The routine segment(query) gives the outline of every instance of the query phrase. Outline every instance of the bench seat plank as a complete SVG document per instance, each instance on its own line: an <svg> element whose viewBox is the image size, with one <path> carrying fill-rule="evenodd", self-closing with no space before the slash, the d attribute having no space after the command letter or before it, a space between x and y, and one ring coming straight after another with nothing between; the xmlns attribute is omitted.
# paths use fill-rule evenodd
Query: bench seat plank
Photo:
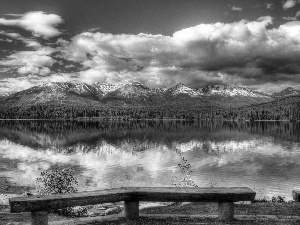
<svg viewBox="0 0 300 225"><path fill-rule="evenodd" d="M9 201L11 213L27 212L36 211L46 211L63 208L70 207L89 205L94 205L104 203L117 202L121 201L130 200L131 195L131 190L126 190L122 188L118 188L114 189L110 189L97 191L84 192L70 193L50 195L44 195L24 197L11 198Z"/></svg>
<svg viewBox="0 0 300 225"><path fill-rule="evenodd" d="M148 188L130 188L134 193L135 199L141 201L173 201L192 202L209 201L220 202L224 201L226 202L249 201L253 201L256 193L250 189L246 187L224 188L226 187L214 188L192 188L170 187L157 188L155 187L150 187Z"/></svg>
<svg viewBox="0 0 300 225"><path fill-rule="evenodd" d="M192 188L170 187L128 187L124 188L119 188L96 191L88 192L82 192L67 194L47 195L33 196L22 198L12 198L9 200L11 213L38 211L48 211L54 209L77 206L92 205L111 202L128 201L170 201L193 202L205 201L220 202L252 201L255 199L255 192L246 187L224 188L223 187L217 188Z"/></svg>

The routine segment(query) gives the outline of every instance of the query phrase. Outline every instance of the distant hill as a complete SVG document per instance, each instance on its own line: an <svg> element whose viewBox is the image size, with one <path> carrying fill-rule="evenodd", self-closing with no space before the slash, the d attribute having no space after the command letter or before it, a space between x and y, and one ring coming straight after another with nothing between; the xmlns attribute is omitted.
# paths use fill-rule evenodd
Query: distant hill
<svg viewBox="0 0 300 225"><path fill-rule="evenodd" d="M300 95L300 91L293 89L295 88L289 87L285 89L280 92L272 94L271 97L275 98L275 99L287 97L292 96L296 96Z"/></svg>
<svg viewBox="0 0 300 225"><path fill-rule="evenodd" d="M223 114L223 117L232 120L237 120L237 119L254 121L261 120L279 120L296 121L300 121L300 95L295 96L291 96L275 100L270 102L252 105L241 107L234 108L229 111Z"/></svg>

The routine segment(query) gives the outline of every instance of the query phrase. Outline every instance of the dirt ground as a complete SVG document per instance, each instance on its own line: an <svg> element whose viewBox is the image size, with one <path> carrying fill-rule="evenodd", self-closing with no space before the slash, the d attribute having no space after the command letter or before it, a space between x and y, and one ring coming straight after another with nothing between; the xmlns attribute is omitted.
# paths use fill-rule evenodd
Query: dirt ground
<svg viewBox="0 0 300 225"><path fill-rule="evenodd" d="M165 204L160 206L143 204L140 211L141 217L137 220L132 221L125 219L122 215L123 209L121 204L106 204L88 207L90 212L91 212L90 217L80 218L69 218L50 213L49 216L49 222L54 225L85 224L93 225L99 224L103 225L108 224L126 224L130 225L139 224L144 224L148 225L153 224L223 224L265 224L269 225L290 224L300 224L300 203L291 202L289 203L274 203L267 202L263 203L243 204L235 204L235 220L230 222L220 222L217 217L217 203L192 203L170 204ZM9 206L0 206L0 225L24 225L30 224L30 213L14 214L9 214ZM111 216L100 216L103 215L108 215L111 214Z"/></svg>

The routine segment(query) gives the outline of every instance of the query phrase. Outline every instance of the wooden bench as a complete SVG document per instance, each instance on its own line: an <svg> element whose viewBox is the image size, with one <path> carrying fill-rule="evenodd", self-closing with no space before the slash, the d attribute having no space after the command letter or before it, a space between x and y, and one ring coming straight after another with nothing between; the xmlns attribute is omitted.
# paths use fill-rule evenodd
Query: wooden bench
<svg viewBox="0 0 300 225"><path fill-rule="evenodd" d="M124 205L125 217L129 219L135 219L139 217L139 201L172 202L218 202L219 204L218 215L220 220L232 220L234 213L234 202L241 201L253 201L255 197L256 193L250 189L246 187L218 188L192 188L170 187L127 187L123 188L119 188L88 192L81 192L69 194L45 195L13 198L9 199L11 213L31 212L31 225L44 225L48 224L48 211L51 210L69 207L91 205L114 202L124 201Z"/></svg>

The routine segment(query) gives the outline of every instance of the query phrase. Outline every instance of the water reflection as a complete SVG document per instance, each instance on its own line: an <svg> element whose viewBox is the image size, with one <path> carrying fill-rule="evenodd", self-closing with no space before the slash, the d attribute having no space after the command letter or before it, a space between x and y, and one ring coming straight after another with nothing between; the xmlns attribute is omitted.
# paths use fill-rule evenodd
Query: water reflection
<svg viewBox="0 0 300 225"><path fill-rule="evenodd" d="M277 122L238 123L234 122L182 122L150 121L119 123L93 123L69 121L65 122L51 121L0 121L0 176L8 180L10 185L35 187L35 180L41 171L53 168L59 164L69 166L75 170L80 182L79 190L93 190L103 188L122 186L168 186L178 182L181 178L180 170L177 166L181 159L179 152L191 163L192 176L198 186L248 186L256 190L259 196L283 195L290 199L292 189L300 187L299 169L300 159L299 123ZM7 192L7 187L0 186L0 192Z"/></svg>

